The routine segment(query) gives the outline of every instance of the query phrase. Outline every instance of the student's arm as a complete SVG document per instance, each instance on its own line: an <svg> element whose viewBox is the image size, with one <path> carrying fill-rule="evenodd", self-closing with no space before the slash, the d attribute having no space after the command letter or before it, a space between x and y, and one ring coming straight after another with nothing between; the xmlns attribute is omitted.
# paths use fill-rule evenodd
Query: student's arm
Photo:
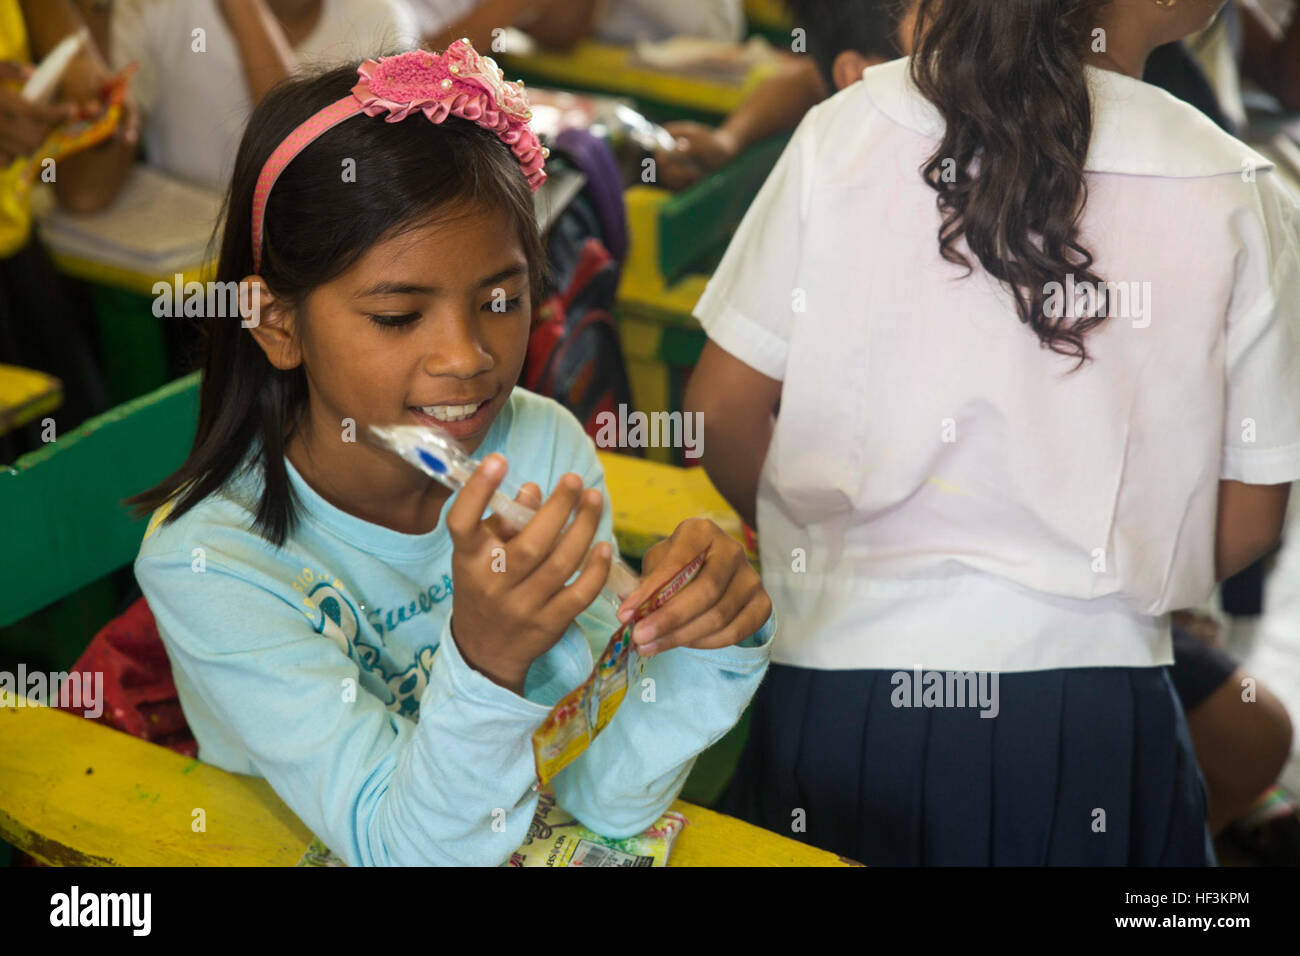
<svg viewBox="0 0 1300 956"><path fill-rule="evenodd" d="M1216 581L1222 581L1245 569L1275 549L1281 542L1291 484L1251 485L1236 481L1220 480L1215 553Z"/></svg>
<svg viewBox="0 0 1300 956"><path fill-rule="evenodd" d="M1244 44L1243 72L1270 93L1277 97L1286 109L1293 111L1300 110L1300 13L1293 19L1287 32L1280 41L1273 39L1251 10L1242 7Z"/></svg>
<svg viewBox="0 0 1300 956"><path fill-rule="evenodd" d="M593 25L600 16L606 0L551 0L539 9L535 15L520 20L519 25L544 47L563 52L571 50L577 42L590 34Z"/></svg>
<svg viewBox="0 0 1300 956"><path fill-rule="evenodd" d="M252 103L254 107L274 85L292 73L296 65L296 58L283 30L264 0L219 0L219 6L236 40Z"/></svg>
<svg viewBox="0 0 1300 956"><path fill-rule="evenodd" d="M133 163L138 143L138 118L131 106L124 104L122 120L115 135L99 146L59 161L56 170L55 191L62 205L76 212L94 212L106 206L115 198ZM63 39L81 29L85 24L70 0L23 0L22 7L34 58L41 59ZM93 39L65 72L60 92L63 99L83 104L98 104L100 88L110 75Z"/></svg>
<svg viewBox="0 0 1300 956"><path fill-rule="evenodd" d="M756 527L756 497L759 477L772 436L774 415L780 400L782 383L758 372L709 340L690 379L684 401L685 414L699 413L704 433L702 463L715 487L750 527Z"/></svg>
<svg viewBox="0 0 1300 956"><path fill-rule="evenodd" d="M704 434L703 464L717 488L750 526L756 526L756 496L760 473L773 437L773 417L780 401L791 337L809 294L802 287L800 252L806 224L805 204L815 160L815 127L821 106L807 114L741 222L694 311L709 338L689 382L684 404L687 409L701 414Z"/></svg>
<svg viewBox="0 0 1300 956"><path fill-rule="evenodd" d="M493 30L517 25L528 31L543 45L566 50L588 33L602 0L481 0L468 13L435 33L425 37L425 43L430 49L443 50L454 40L466 37L481 54L488 55L492 52Z"/></svg>
<svg viewBox="0 0 1300 956"><path fill-rule="evenodd" d="M334 596L339 620L303 613L315 609L303 595L286 587L273 593L240 566L225 566L217 530L200 543L208 556L201 574L192 567L191 544L136 559L135 574L154 614L191 721L220 728L221 741L232 740L299 819L349 865L499 865L525 840L536 805L531 735L555 700L528 700L498 686L466 664L450 634L449 619L417 618L405 626L428 628L427 644L437 649L420 655L428 680L419 699L419 723L389 710L360 680L354 606ZM545 665L576 684L583 675L572 661L574 638L545 656ZM226 755L199 735L200 757L211 762Z"/></svg>
<svg viewBox="0 0 1300 956"><path fill-rule="evenodd" d="M678 150L659 150L656 155L660 183L668 189L678 190L691 185L704 176L728 164L752 145L767 137L796 126L809 109L829 95L824 79L814 60L808 56L788 56L780 69L754 89L719 128L715 129L695 122L685 121L666 124L666 129L680 141Z"/></svg>
<svg viewBox="0 0 1300 956"><path fill-rule="evenodd" d="M765 674L777 622L771 614L761 628L738 645L708 650L680 646L645 660L643 673L635 670L624 701L612 721L579 759L559 774L553 784L558 804L595 832L616 838L634 835L651 826L676 799L698 755L726 734L739 720ZM585 636L594 661L619 625L612 609L601 599L580 616L576 626ZM607 493L599 460L575 421L573 425L585 447L573 469L583 476L584 484ZM605 508L596 538L614 543L611 510Z"/></svg>

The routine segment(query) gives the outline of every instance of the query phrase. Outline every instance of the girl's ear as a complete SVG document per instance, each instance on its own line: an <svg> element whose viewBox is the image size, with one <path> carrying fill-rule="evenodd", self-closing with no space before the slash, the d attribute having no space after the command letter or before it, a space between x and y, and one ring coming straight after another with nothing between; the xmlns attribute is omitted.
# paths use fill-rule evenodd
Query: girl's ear
<svg viewBox="0 0 1300 956"><path fill-rule="evenodd" d="M273 366L283 371L295 368L301 364L302 358L295 322L296 318L295 310L276 298L259 275L249 275L240 284L241 324L249 330Z"/></svg>

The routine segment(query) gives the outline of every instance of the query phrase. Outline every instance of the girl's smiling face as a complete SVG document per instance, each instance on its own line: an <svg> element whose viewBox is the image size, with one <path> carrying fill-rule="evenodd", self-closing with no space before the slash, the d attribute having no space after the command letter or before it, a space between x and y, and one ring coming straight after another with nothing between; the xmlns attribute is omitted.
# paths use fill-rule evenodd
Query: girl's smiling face
<svg viewBox="0 0 1300 956"><path fill-rule="evenodd" d="M344 419L353 418L359 431L370 424L421 423L439 425L473 451L481 442L519 376L525 357L531 313L529 264L506 212L473 207L375 244L348 272L312 291L301 310L307 318L302 331L302 361L311 388L311 418L326 428L342 429Z"/></svg>
<svg viewBox="0 0 1300 956"><path fill-rule="evenodd" d="M262 323L250 330L277 368L303 367L309 390L307 409L289 441L287 453L304 478L335 504L376 523L425 530L444 490L389 453L370 444L365 437L369 424L420 423L441 426L471 451L477 450L520 375L526 352L532 307L529 263L511 219L504 210L471 205L407 229L370 247L348 271L312 290L297 310L262 297Z"/></svg>

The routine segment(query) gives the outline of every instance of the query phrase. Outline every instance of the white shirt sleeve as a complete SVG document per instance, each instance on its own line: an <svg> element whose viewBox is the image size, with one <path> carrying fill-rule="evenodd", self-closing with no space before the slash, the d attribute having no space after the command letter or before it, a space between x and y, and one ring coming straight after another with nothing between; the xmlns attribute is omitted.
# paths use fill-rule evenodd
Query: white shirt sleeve
<svg viewBox="0 0 1300 956"><path fill-rule="evenodd" d="M308 70L321 69L345 62L394 54L418 47L420 36L417 18L405 0L326 0L327 4L317 27L294 50L300 69Z"/></svg>
<svg viewBox="0 0 1300 956"><path fill-rule="evenodd" d="M409 0L419 22L419 27L425 37L438 34L466 16L478 6L481 0Z"/></svg>
<svg viewBox="0 0 1300 956"><path fill-rule="evenodd" d="M594 31L597 37L605 42L630 44L639 41L660 42L679 36L697 37L723 42L739 43L744 37L745 17L741 0L610 0Z"/></svg>
<svg viewBox="0 0 1300 956"><path fill-rule="evenodd" d="M414 49L420 45L422 35L418 13L409 0L388 0L387 5L389 9L387 20L387 26L400 50Z"/></svg>
<svg viewBox="0 0 1300 956"><path fill-rule="evenodd" d="M1226 330L1227 393L1224 447L1220 478L1264 486L1300 480L1300 205L1273 173L1265 172L1257 179L1260 202L1258 218L1241 225L1247 250L1240 260Z"/></svg>
<svg viewBox="0 0 1300 956"><path fill-rule="evenodd" d="M741 222L694 312L712 341L738 359L770 378L783 381L791 329L796 314L802 307L805 291L796 286L815 156L814 111L803 120Z"/></svg>
<svg viewBox="0 0 1300 956"><path fill-rule="evenodd" d="M113 11L110 30L110 48L107 54L112 70L119 71L134 61L139 67L130 84L129 97L139 111L147 114L155 106L157 89L156 58L150 54L147 0L119 0Z"/></svg>

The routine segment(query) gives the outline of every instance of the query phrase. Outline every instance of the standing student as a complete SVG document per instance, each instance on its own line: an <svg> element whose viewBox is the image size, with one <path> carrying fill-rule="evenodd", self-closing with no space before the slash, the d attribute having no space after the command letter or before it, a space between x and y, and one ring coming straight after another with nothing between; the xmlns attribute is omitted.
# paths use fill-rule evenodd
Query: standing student
<svg viewBox="0 0 1300 956"><path fill-rule="evenodd" d="M618 610L598 599L615 548L601 465L577 419L555 402L516 387L546 266L530 193L544 179L542 148L527 125L527 103L514 87L503 87L468 44L455 43L443 57L423 51L291 80L270 92L250 118L231 181L216 280L245 288L245 317L209 315L197 433L189 458L175 474L130 502L154 513L134 567L171 661L183 710L204 762L263 778L332 851L352 864L501 864L525 840L538 801L531 737L554 704L584 681L620 620L697 555L708 552L698 576L633 630L647 682L628 696L601 736L553 781L557 803L598 833L627 837L651 825L674 800L698 754L734 725L762 678L775 625L770 602L740 546L709 520L688 520L644 557L642 584ZM483 461L456 495L364 438L370 424L440 424ZM538 506L541 487L554 490L518 535L483 513L508 470L522 500ZM358 182L346 182L337 172L344 158L356 159Z"/></svg>
<svg viewBox="0 0 1300 956"><path fill-rule="evenodd" d="M317 67L414 48L420 42L416 18L403 0L118 0L112 15L112 58L119 67L135 61L139 67L131 93L143 116L143 140L146 162L174 176L214 189L222 189L229 181L238 143L249 114L270 88L302 66Z"/></svg>
<svg viewBox="0 0 1300 956"><path fill-rule="evenodd" d="M20 94L34 67L64 39L85 27L72 0L0 0L0 361L32 367L53 374L62 381L64 401L54 418L61 434L111 406L111 396L93 351L90 330L81 325L88 306L67 279L60 276L33 228L32 201L41 179L28 189L25 165L56 128L102 109L98 93L109 75L96 44L92 39L70 63L50 104L28 103ZM59 160L47 170L54 174L53 190L60 205L75 212L94 212L111 202L125 178L137 146L138 125L129 107L112 136L96 147ZM12 434L0 437L0 462L41 446L43 426L37 421Z"/></svg>
<svg viewBox="0 0 1300 956"><path fill-rule="evenodd" d="M921 0L915 57L879 66L809 113L746 217L696 311L710 336L686 400L705 416L705 465L719 490L758 528L765 582L783 623L727 808L767 827L787 829L797 812L809 841L873 864L1201 864L1210 861L1205 790L1167 667L1172 659L1169 611L1202 603L1215 585L1277 544L1291 480L1300 478L1300 213L1268 162L1191 108L1139 80L1149 51L1205 25L1221 4L1044 0Z"/></svg>
<svg viewBox="0 0 1300 956"><path fill-rule="evenodd" d="M482 50L495 50L500 28L515 26L527 30L532 37L548 48L568 49L588 33L601 5L601 0L408 0L418 17L425 46L441 50L456 39L465 38Z"/></svg>

